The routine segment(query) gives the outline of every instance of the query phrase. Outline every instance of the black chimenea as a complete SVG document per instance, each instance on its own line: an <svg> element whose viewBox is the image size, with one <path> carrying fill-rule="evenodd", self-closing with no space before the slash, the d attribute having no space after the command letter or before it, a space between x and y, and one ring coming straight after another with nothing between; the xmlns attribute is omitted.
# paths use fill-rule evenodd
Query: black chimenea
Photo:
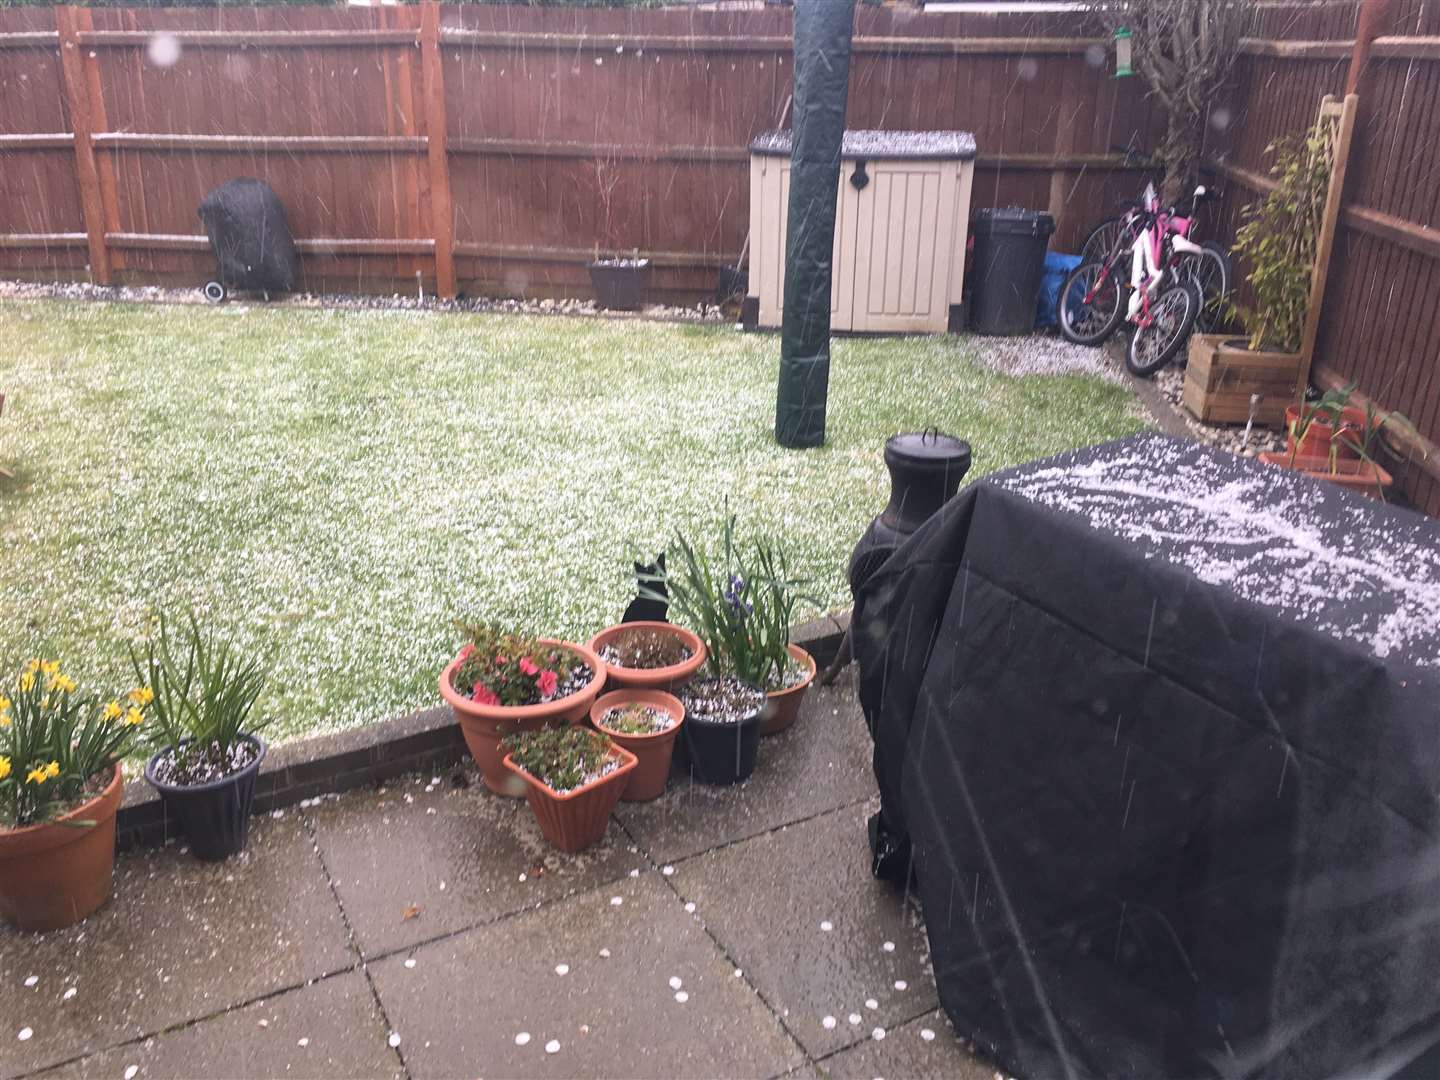
<svg viewBox="0 0 1440 1080"><path fill-rule="evenodd" d="M853 598L863 584L915 530L954 496L972 461L970 444L932 428L920 433L902 433L890 437L884 447L884 460L891 477L891 494L886 508L874 518L852 552L847 574ZM852 658L852 644L848 630L835 660L823 674L820 685L830 685Z"/></svg>

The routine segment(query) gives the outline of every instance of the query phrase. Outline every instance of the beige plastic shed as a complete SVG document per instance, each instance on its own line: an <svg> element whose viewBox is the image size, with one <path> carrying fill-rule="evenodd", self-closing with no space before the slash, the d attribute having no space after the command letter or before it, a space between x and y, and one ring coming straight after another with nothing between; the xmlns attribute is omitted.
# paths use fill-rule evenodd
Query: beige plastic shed
<svg viewBox="0 0 1440 1080"><path fill-rule="evenodd" d="M845 132L837 207L832 284L832 329L838 331L899 332L942 332L958 329L976 143L971 133L955 131L890 131L858 130ZM751 142L750 223L751 252L744 317L747 327L778 328L782 319L789 192L791 133L787 130L764 133Z"/></svg>

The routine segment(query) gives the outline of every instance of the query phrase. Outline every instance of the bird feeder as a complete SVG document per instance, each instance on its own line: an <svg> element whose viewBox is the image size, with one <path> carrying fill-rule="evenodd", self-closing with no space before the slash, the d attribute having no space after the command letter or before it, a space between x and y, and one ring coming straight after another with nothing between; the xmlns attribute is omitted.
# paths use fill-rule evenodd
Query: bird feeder
<svg viewBox="0 0 1440 1080"><path fill-rule="evenodd" d="M1132 32L1126 27L1121 27L1115 31L1114 36L1116 65L1115 78L1133 75L1132 62Z"/></svg>

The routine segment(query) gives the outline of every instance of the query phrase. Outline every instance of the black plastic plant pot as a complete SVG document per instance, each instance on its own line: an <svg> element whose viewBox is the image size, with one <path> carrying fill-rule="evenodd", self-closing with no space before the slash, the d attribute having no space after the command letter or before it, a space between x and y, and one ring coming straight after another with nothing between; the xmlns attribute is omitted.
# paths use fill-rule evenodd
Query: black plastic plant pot
<svg viewBox="0 0 1440 1080"><path fill-rule="evenodd" d="M740 720L719 720L708 718L692 707L693 701L685 692L697 684L693 683L679 689L678 695L686 706L686 719L679 739L684 745L688 770L695 779L710 785L731 785L748 779L755 767L766 700L764 693L751 687L756 696L754 707Z"/></svg>
<svg viewBox="0 0 1440 1080"><path fill-rule="evenodd" d="M652 265L648 259L607 259L594 261L587 265L598 306L604 309L628 311L638 310L645 301L649 288Z"/></svg>
<svg viewBox="0 0 1440 1080"><path fill-rule="evenodd" d="M209 783L186 786L168 784L156 779L155 768L160 759L171 751L167 748L151 757L145 769L146 780L159 791L168 809L177 819L194 855L205 861L220 861L245 849L248 840L249 822L254 801L257 777L267 749L263 740L255 736L241 734L240 739L256 748L256 758L239 772Z"/></svg>

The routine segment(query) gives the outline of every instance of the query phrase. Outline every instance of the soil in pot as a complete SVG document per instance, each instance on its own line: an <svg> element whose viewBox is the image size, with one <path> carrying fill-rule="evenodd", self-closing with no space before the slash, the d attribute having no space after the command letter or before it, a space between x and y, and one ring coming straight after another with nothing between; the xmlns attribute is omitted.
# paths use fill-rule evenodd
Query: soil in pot
<svg viewBox="0 0 1440 1080"><path fill-rule="evenodd" d="M665 791L676 741L684 716L684 707L678 699L669 694L652 690L621 689L602 695L591 708L591 721L601 731L636 756L637 764L621 797L626 801L647 801L659 797Z"/></svg>
<svg viewBox="0 0 1440 1080"><path fill-rule="evenodd" d="M216 862L244 850L247 842L258 774L266 753L266 744L256 736L242 735L225 750L213 743L204 747L189 743L160 751L147 763L145 777L161 794L169 812L174 815L196 858Z"/></svg>
<svg viewBox="0 0 1440 1080"><path fill-rule="evenodd" d="M591 639L590 646L605 663L613 686L669 691L691 678L704 662L707 655L705 647L697 635L672 623L642 621L611 626Z"/></svg>
<svg viewBox="0 0 1440 1080"><path fill-rule="evenodd" d="M111 894L116 831L115 817L123 794L122 769L117 763L112 772L91 780L94 796L52 821L0 832L0 919L26 931L50 931L75 924L99 908Z"/></svg>
<svg viewBox="0 0 1440 1080"><path fill-rule="evenodd" d="M747 779L754 769L766 699L765 693L730 674L694 680L678 690L677 695L685 709L683 735L690 769L695 777L705 783L717 785L733 784Z"/></svg>
<svg viewBox="0 0 1440 1080"><path fill-rule="evenodd" d="M767 693L767 703L760 733L766 736L776 734L789 728L796 720L805 695L816 674L816 662L805 649L793 643L787 646L792 661L782 673L780 688L771 690Z"/></svg>
<svg viewBox="0 0 1440 1080"><path fill-rule="evenodd" d="M502 764L525 784L526 797L546 840L562 851L573 853L597 844L605 835L611 814L638 762L635 756L606 737L584 728L560 728L531 732L506 740L507 755Z"/></svg>

